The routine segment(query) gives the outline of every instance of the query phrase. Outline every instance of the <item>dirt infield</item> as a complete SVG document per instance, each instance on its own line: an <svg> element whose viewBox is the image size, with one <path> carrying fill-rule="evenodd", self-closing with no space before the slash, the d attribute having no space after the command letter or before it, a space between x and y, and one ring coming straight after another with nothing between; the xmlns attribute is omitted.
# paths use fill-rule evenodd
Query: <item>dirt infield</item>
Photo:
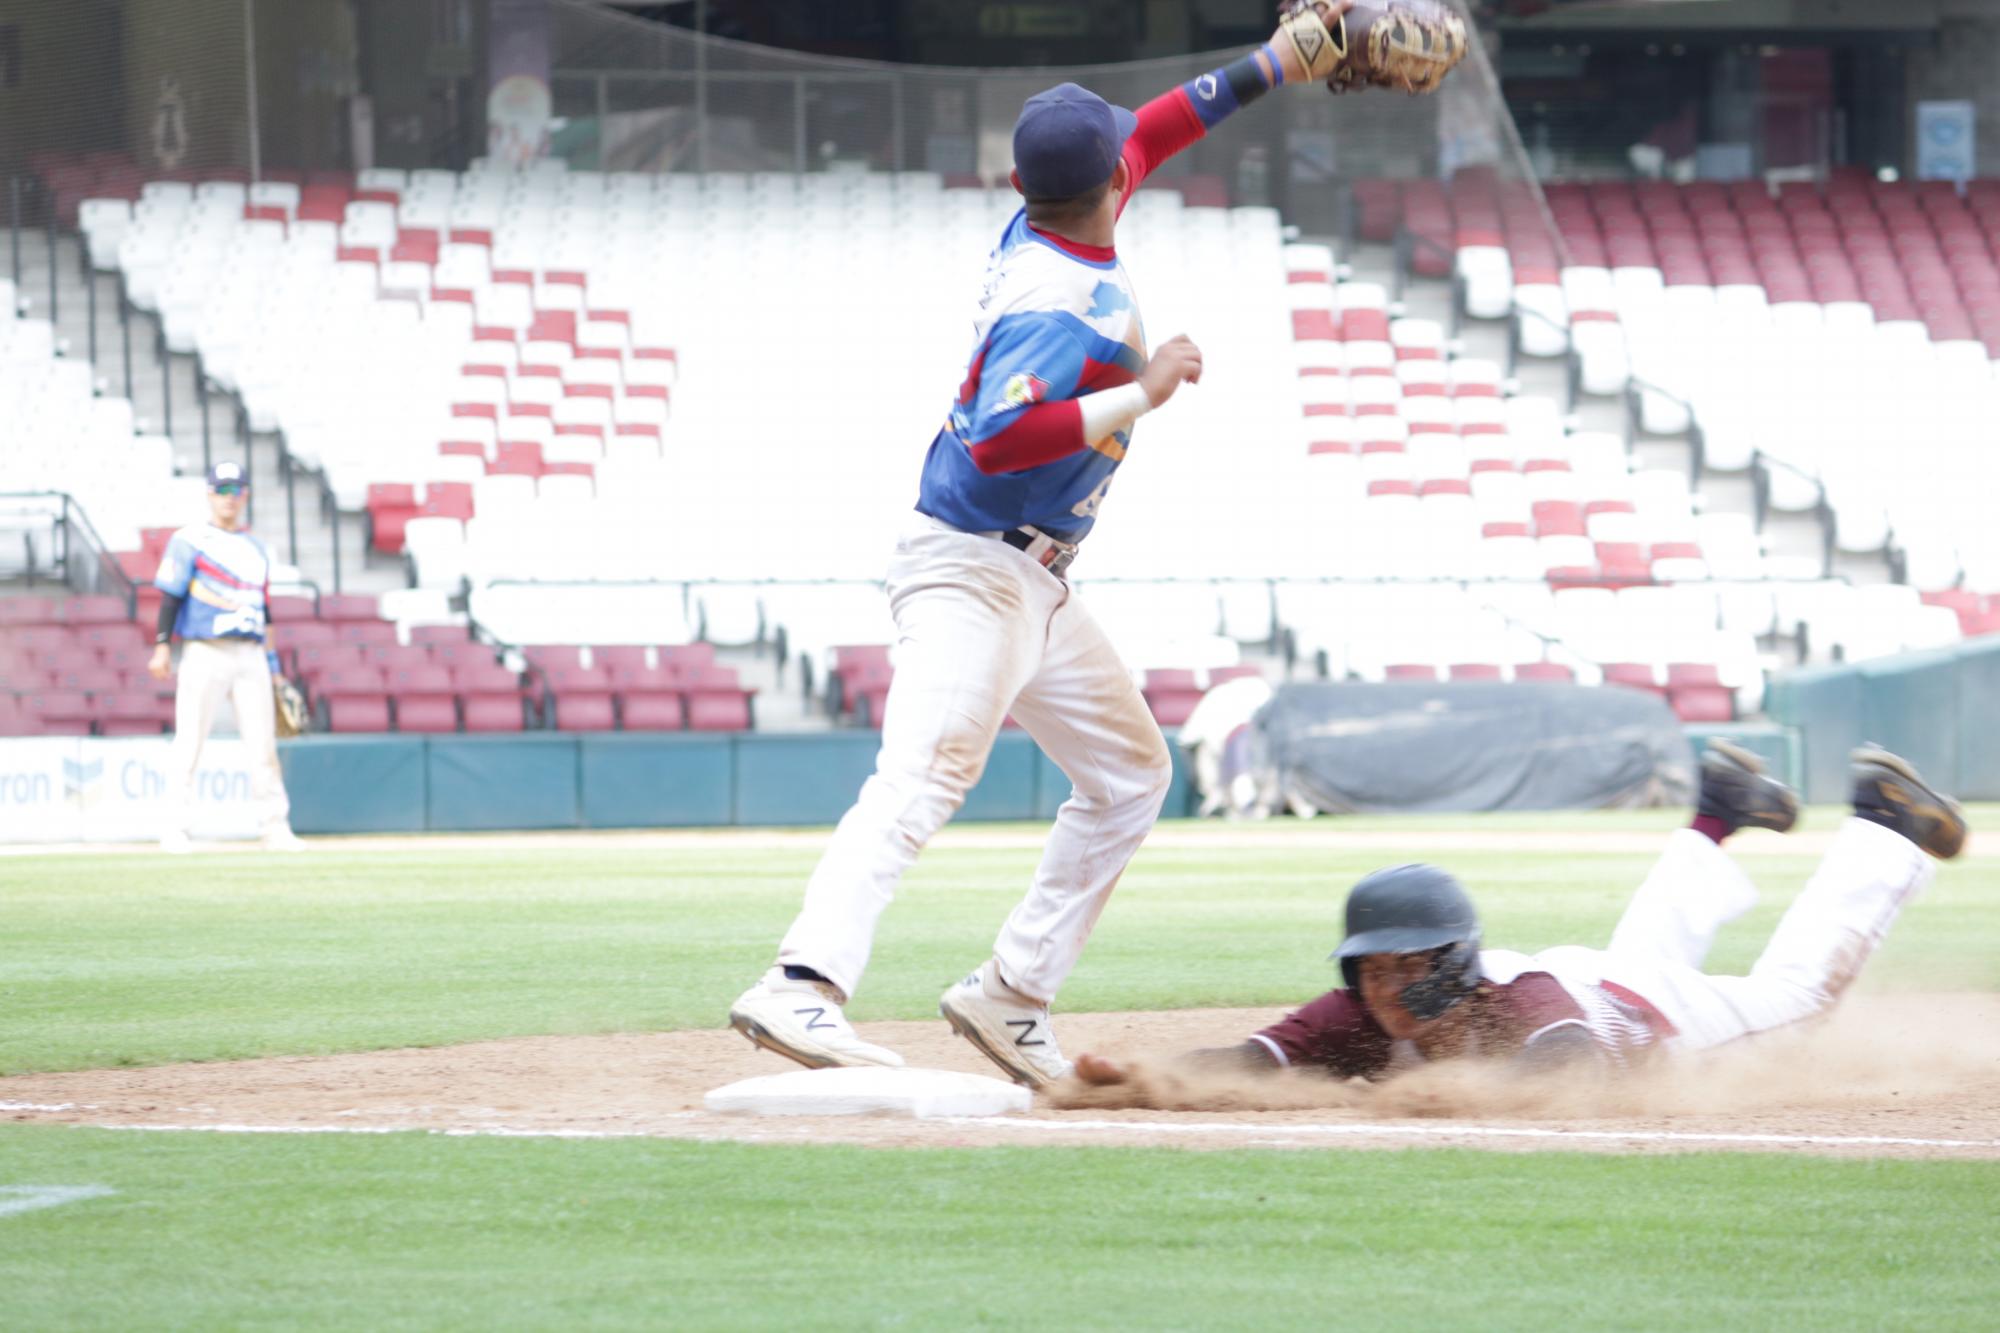
<svg viewBox="0 0 2000 1333"><path fill-rule="evenodd" d="M1836 1020L1808 1032L1764 1039L1651 1076L1549 1096L1465 1067L1424 1070L1377 1087L1294 1075L1274 1080L1197 1081L1173 1072L1161 1056L1190 1047L1232 1044L1277 1015L1268 1009L1058 1016L1066 1048L1135 1056L1152 1072L1135 1090L1058 1089L1026 1115L987 1120L916 1121L878 1117L754 1118L704 1112L703 1093L737 1079L790 1068L727 1030L514 1039L452 1047L0 1077L0 1119L18 1122L270 1132L380 1132L416 1128L451 1133L676 1138L903 1147L1020 1144L1168 1145L1187 1148L1476 1146L1496 1149L1646 1152L1733 1149L1849 1155L2000 1160L2000 995L1858 996ZM992 1074L993 1070L937 1021L866 1024L867 1035L901 1050L911 1064Z"/></svg>

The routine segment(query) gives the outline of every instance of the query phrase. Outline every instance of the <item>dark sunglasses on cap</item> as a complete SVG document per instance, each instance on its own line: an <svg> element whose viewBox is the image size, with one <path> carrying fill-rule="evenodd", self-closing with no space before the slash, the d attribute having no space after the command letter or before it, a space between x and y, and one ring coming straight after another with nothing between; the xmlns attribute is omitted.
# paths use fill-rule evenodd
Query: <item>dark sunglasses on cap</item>
<svg viewBox="0 0 2000 1333"><path fill-rule="evenodd" d="M211 494L229 497L247 494L248 489L247 484L239 482L221 482L209 487Z"/></svg>

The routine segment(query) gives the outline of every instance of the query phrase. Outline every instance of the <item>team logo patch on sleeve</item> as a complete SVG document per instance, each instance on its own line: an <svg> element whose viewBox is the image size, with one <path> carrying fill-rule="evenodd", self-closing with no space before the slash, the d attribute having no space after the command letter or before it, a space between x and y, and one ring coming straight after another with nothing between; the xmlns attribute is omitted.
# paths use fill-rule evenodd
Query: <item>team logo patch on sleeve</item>
<svg viewBox="0 0 2000 1333"><path fill-rule="evenodd" d="M1048 382L1029 372L1020 372L1010 377L1004 386L995 410L1002 411L1025 407L1044 400L1049 387Z"/></svg>

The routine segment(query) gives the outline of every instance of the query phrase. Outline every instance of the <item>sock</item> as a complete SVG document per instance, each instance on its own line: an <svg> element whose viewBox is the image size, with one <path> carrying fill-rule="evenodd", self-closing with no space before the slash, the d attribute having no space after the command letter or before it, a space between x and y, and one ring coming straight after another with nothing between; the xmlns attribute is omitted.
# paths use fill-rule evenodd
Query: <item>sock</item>
<svg viewBox="0 0 2000 1333"><path fill-rule="evenodd" d="M788 980L832 984L828 979L815 970L808 967L795 965L783 965L783 973Z"/></svg>
<svg viewBox="0 0 2000 1333"><path fill-rule="evenodd" d="M1697 815L1691 826L1696 831L1709 838L1720 846L1728 835L1734 831L1728 823L1718 816L1708 815Z"/></svg>
<svg viewBox="0 0 2000 1333"><path fill-rule="evenodd" d="M1875 823L1905 837L1909 836L1908 831L1896 813L1885 809L1864 806L1857 804L1853 811L1855 817L1866 821Z"/></svg>

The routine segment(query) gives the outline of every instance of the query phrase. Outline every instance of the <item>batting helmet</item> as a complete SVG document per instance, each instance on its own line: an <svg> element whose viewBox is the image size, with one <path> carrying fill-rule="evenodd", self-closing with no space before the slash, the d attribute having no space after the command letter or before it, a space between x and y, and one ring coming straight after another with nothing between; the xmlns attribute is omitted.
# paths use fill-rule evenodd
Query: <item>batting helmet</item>
<svg viewBox="0 0 2000 1333"><path fill-rule="evenodd" d="M1359 959L1365 955L1439 952L1430 974L1403 989L1399 998L1412 1016L1423 1021L1439 1017L1473 992L1480 977L1478 954L1481 934L1475 907L1462 885L1448 872L1427 864L1406 864L1377 871L1361 879L1350 892L1345 908L1346 938L1332 957L1340 961L1347 988L1359 993Z"/></svg>

